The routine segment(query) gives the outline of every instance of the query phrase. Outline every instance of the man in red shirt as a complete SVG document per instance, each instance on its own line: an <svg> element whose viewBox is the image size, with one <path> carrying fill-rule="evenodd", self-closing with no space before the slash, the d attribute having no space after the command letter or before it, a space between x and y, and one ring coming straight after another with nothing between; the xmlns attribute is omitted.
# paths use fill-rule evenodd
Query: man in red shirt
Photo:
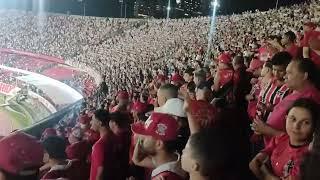
<svg viewBox="0 0 320 180"><path fill-rule="evenodd" d="M294 58L298 58L299 56L299 52L300 48L296 45L296 36L294 32L290 31L289 31L284 34L282 39L281 42L284 47L284 50L290 53L290 55Z"/></svg>
<svg viewBox="0 0 320 180"><path fill-rule="evenodd" d="M74 127L76 128L73 128L68 138L68 140L70 144L66 149L66 151L68 159L77 159L81 161L82 163L86 165L88 156L91 152L91 147L88 141L83 140L84 135L83 130L78 127Z"/></svg>
<svg viewBox="0 0 320 180"><path fill-rule="evenodd" d="M270 44L274 47L280 51L285 51L289 53L294 58L298 58L299 56L299 52L300 48L296 45L296 36L294 32L290 31L287 31L283 36L281 40L281 44L276 41L269 41Z"/></svg>
<svg viewBox="0 0 320 180"><path fill-rule="evenodd" d="M71 180L85 180L89 177L87 177L87 173L84 168L81 164L79 160L68 160L65 152L66 146L65 140L60 137L56 136L52 136L47 138L42 142L42 144L45 150L45 155L48 159L45 158L46 163L41 169L46 172L41 178L41 180L48 180L52 179L65 178ZM46 168L43 167L48 167Z"/></svg>
<svg viewBox="0 0 320 180"><path fill-rule="evenodd" d="M232 62L231 58L228 54L224 53L225 54L221 54L218 58L219 63L218 66L218 70L216 73L214 85L214 91L217 91L224 86L233 79L234 72L232 66L231 62Z"/></svg>
<svg viewBox="0 0 320 180"><path fill-rule="evenodd" d="M90 180L101 180L108 179L117 180L119 175L119 168L118 170L114 167L114 163L117 161L116 152L116 148L115 144L116 142L116 138L109 126L109 113L105 110L100 109L95 111L94 115L91 122L91 129L95 131L100 133L100 138L93 146L92 150L91 161Z"/></svg>
<svg viewBox="0 0 320 180"><path fill-rule="evenodd" d="M140 137L135 147L134 154L132 159L135 164L139 166L148 168L153 169L152 174L152 180L156 180L160 178L168 180L182 180L186 178L186 173L181 169L180 164L180 155L176 153L177 149L177 138L179 133L178 128L178 122L171 116L166 114L158 113L153 113L150 119L145 124L141 123L136 123L132 125L132 131L140 136Z"/></svg>
<svg viewBox="0 0 320 180"><path fill-rule="evenodd" d="M171 79L171 84L172 84L180 88L185 82L183 77L178 73L178 72L174 74Z"/></svg>
<svg viewBox="0 0 320 180"><path fill-rule="evenodd" d="M119 93L118 91L117 98L118 104L116 106L112 107L111 112L118 112L116 111L123 112L128 112L129 98L129 93L126 91L120 91Z"/></svg>
<svg viewBox="0 0 320 180"><path fill-rule="evenodd" d="M245 98L245 97L250 91L252 86L251 86L250 82L252 75L252 74L248 72L244 63L244 58L241 56L236 56L233 60L232 65L233 63L234 75L233 80L234 84L234 88L233 92L235 97L235 102L238 107L243 108L244 111L245 109L246 106L247 108L247 102Z"/></svg>
<svg viewBox="0 0 320 180"><path fill-rule="evenodd" d="M131 141L131 132L129 128L129 116L126 114L117 112L115 113L110 114L110 117L109 126L113 133L115 134L116 140L115 147L116 145L116 154L117 160L118 161L114 162L114 166L118 169L121 169L122 174L118 174L122 177L119 179L121 179L125 180L128 174L129 160L129 153Z"/></svg>

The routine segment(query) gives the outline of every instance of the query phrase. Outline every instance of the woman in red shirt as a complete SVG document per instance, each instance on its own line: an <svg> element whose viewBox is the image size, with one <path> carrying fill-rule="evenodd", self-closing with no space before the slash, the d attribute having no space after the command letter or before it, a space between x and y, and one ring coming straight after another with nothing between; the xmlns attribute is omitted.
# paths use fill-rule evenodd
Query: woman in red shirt
<svg viewBox="0 0 320 180"><path fill-rule="evenodd" d="M249 166L251 170L259 179L263 179L267 180L272 179L285 179L290 180L299 178L300 172L300 164L303 156L308 150L309 144L312 140L313 134L315 132L315 128L319 122L318 104L310 99L298 99L289 110L287 115L286 122L286 128L287 134L283 134L274 137L267 147L260 152L251 162Z"/></svg>

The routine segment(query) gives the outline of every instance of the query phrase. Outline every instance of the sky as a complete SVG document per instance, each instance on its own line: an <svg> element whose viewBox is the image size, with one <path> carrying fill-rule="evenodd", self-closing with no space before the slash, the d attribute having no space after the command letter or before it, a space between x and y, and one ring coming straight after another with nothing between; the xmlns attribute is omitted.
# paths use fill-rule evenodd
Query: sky
<svg viewBox="0 0 320 180"><path fill-rule="evenodd" d="M276 6L276 1L278 0L220 0L220 14L226 14L239 13L248 10L260 9L261 10L267 10ZM279 0L279 5L287 5L295 3L298 3L306 1L307 0Z"/></svg>
<svg viewBox="0 0 320 180"><path fill-rule="evenodd" d="M70 13L74 14L82 14L83 10L83 4L79 3L79 1L85 1L87 14L95 16L115 16L119 15L120 8L119 0L0 0L0 8L6 8L4 7L26 9L30 10L33 7L32 2L45 2L46 9L52 12L53 8L57 12L61 13L65 13L71 9L72 9ZM253 9L267 10L275 7L277 0L218 0L220 6L218 10L218 14L225 14L240 13L247 10L255 10ZM307 1L305 0L279 0L279 5L285 5ZM128 13L133 13L133 4L135 0L123 0L128 3Z"/></svg>

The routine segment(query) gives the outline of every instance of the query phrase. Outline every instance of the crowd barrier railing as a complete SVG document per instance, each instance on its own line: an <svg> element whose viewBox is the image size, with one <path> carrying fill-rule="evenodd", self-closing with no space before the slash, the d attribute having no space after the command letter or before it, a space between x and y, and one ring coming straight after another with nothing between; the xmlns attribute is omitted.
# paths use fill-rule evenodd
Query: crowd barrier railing
<svg viewBox="0 0 320 180"><path fill-rule="evenodd" d="M78 101L57 112L42 120L24 129L20 130L21 131L34 136L40 138L43 131L47 128L51 128L58 124L59 122L60 121L65 119L72 115L81 113L80 112L80 110L83 100L84 99L82 99Z"/></svg>

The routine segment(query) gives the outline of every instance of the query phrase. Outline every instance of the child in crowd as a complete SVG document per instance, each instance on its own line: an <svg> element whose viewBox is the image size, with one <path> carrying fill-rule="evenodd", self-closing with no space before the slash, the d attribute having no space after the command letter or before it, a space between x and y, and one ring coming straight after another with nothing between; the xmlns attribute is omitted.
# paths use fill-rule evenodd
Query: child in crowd
<svg viewBox="0 0 320 180"><path fill-rule="evenodd" d="M315 129L319 123L318 105L309 99L297 99L294 103L288 112L286 120L286 129L287 133L274 137L265 149L264 149L251 161L250 166L251 171L260 179L295 179L299 177L300 173L300 164L303 156L308 150L309 144L312 140L313 134L315 131Z"/></svg>

